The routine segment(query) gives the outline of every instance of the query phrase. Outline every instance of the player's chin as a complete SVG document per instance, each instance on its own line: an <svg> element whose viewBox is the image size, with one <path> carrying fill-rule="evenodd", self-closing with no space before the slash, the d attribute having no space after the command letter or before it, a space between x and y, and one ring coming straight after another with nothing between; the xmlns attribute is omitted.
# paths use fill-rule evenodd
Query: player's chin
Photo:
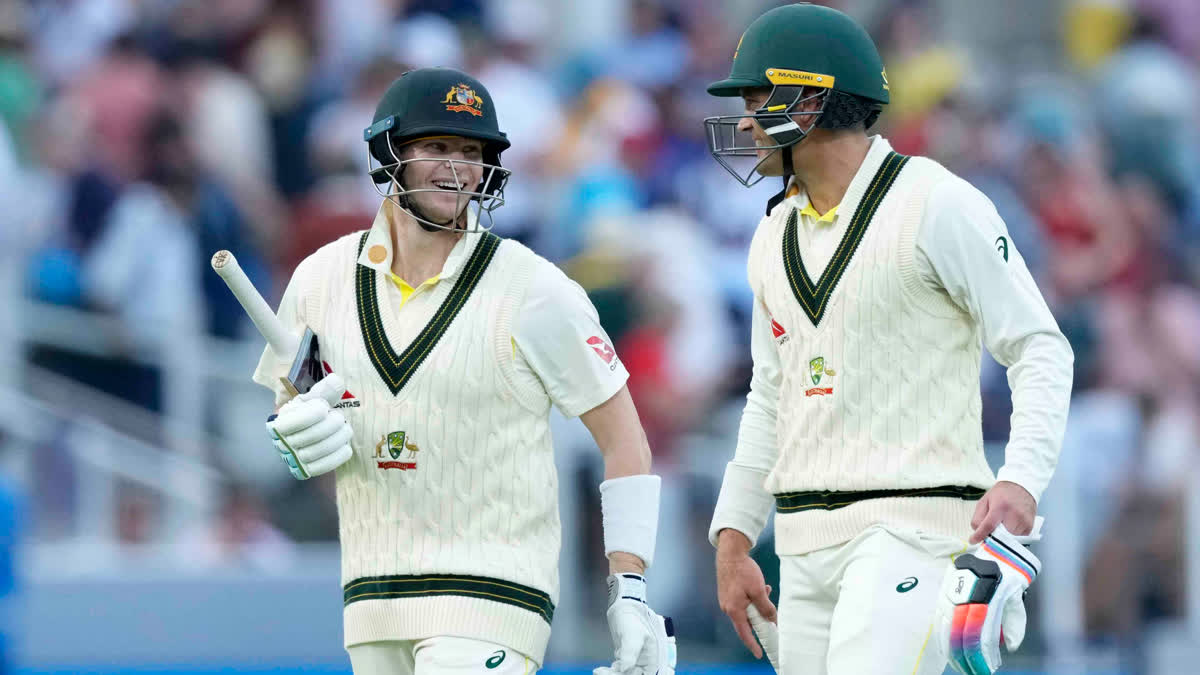
<svg viewBox="0 0 1200 675"><path fill-rule="evenodd" d="M462 215L469 203L469 199L464 196L450 192L444 194L426 193L417 202L422 210L431 221L448 226L453 220Z"/></svg>
<svg viewBox="0 0 1200 675"><path fill-rule="evenodd" d="M771 177L783 176L783 170L781 162L772 158L758 166L756 170L760 175Z"/></svg>

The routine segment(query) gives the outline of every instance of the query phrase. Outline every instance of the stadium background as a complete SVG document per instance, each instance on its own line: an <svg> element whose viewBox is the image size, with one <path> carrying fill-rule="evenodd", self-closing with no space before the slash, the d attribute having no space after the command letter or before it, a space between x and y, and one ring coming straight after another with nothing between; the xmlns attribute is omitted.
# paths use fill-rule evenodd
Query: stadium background
<svg viewBox="0 0 1200 675"><path fill-rule="evenodd" d="M778 2L693 0L0 0L0 636L6 672L264 672L349 673L341 641L332 481L292 482L262 434L271 398L248 381L262 343L207 264L213 250L229 247L273 303L299 260L327 239L368 225L378 201L366 176L362 131L384 86L409 66L448 65L470 70L489 87L513 147L502 160L514 173L496 231L520 239L560 264L589 291L624 361L665 484L659 554L650 576L651 602L680 626L681 672L767 672L743 650L715 603L712 553L704 534L749 381L749 294L744 280L746 245L775 182L744 190L708 156L701 119L734 104L706 96L703 85L726 74L736 38L753 17ZM867 24L885 58L894 100L878 126L901 152L931 155L979 186L996 204L1076 352L1075 391L1062 462L1044 501L1046 573L1030 593L1031 635L1007 671L1034 673L1188 673L1200 658L1200 290L1200 4L1191 0L846 0L832 3ZM598 501L599 460L580 424L555 421L564 525L563 590L546 672L584 672L609 656ZM1010 407L1003 369L988 361L983 376L985 434L993 463L1001 459ZM773 577L770 542L755 553Z"/></svg>

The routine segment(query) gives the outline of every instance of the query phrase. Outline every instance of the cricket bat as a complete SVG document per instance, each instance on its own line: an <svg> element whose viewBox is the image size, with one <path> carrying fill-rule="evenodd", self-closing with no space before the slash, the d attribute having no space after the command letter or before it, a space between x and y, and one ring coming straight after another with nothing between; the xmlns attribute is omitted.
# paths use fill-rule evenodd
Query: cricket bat
<svg viewBox="0 0 1200 675"><path fill-rule="evenodd" d="M307 326L303 335L298 337L288 331L254 286L241 268L233 254L225 249L214 254L211 261L212 268L224 281L274 353L279 356L295 355L287 377L280 378L284 387L294 397L307 392L324 377L316 335Z"/></svg>

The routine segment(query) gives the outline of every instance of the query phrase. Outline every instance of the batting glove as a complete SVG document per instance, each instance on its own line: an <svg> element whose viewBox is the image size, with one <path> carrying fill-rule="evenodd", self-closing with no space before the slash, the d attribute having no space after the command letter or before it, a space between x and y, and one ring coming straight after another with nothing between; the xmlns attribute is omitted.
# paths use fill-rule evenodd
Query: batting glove
<svg viewBox="0 0 1200 675"><path fill-rule="evenodd" d="M644 577L636 574L624 573L608 576L609 602L607 617L615 649L615 660L611 666L596 668L592 675L674 675L676 663L676 646L672 621L655 613L646 603L646 583Z"/></svg>
<svg viewBox="0 0 1200 675"><path fill-rule="evenodd" d="M345 390L341 377L331 373L315 384L309 392L301 395L282 406L277 413L269 417L266 426L273 443L294 477L300 481L331 471L349 460L353 453L350 445L352 430L341 412L331 407L339 401Z"/></svg>
<svg viewBox="0 0 1200 675"><path fill-rule="evenodd" d="M945 649L950 667L964 675L992 675L1001 665L1000 644L1002 640L1010 653L1016 650L1022 642L1026 631L1026 612L1023 601L1025 592L1040 572L1041 563L1023 544L1040 539L1040 517L1032 535L1021 537L1012 535L1002 524L986 539L955 559L953 566L944 579L935 623L940 633L939 644Z"/></svg>

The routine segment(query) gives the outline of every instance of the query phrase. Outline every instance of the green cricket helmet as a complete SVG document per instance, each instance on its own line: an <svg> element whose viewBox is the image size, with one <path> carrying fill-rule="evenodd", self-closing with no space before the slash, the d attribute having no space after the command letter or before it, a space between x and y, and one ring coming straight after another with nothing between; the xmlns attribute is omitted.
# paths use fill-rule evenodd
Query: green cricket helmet
<svg viewBox="0 0 1200 675"><path fill-rule="evenodd" d="M876 46L864 28L843 12L806 2L773 8L755 20L744 33L736 49L729 77L709 85L707 91L716 97L740 97L744 89L769 88L771 93L764 105L750 114L708 117L705 121L712 155L732 174L748 187L763 177L751 180L761 161L743 177L726 159L730 157L754 157L759 149L779 150L797 144L820 121L829 101L829 91L861 98L875 110L890 101L886 74ZM774 145L756 146L747 133L737 131L738 124L747 116L756 120L773 141ZM816 111L799 111L800 104L819 99L822 105ZM799 114L811 117L813 122L806 131L794 120ZM785 171L790 174L790 154L785 153ZM874 122L875 114L867 119L867 126Z"/></svg>
<svg viewBox="0 0 1200 675"><path fill-rule="evenodd" d="M474 201L476 208L474 226L467 228L472 231L491 229L492 211L504 204L503 189L511 172L501 167L500 154L511 145L505 134L500 131L493 99L481 82L463 72L449 68L422 68L406 72L389 86L378 104L371 125L364 130L364 139L368 145L369 172L377 190L386 198L396 198L398 204L424 225L445 229L455 227L432 222L423 216L407 197L417 192L434 192L436 188L407 188L403 180L404 168L411 163L421 161L450 161L463 205ZM400 148L409 142L439 136L457 136L482 141L482 163L456 159L416 158L404 160L400 159ZM484 170L479 185L465 185L458 178L458 169L467 165L479 166Z"/></svg>

